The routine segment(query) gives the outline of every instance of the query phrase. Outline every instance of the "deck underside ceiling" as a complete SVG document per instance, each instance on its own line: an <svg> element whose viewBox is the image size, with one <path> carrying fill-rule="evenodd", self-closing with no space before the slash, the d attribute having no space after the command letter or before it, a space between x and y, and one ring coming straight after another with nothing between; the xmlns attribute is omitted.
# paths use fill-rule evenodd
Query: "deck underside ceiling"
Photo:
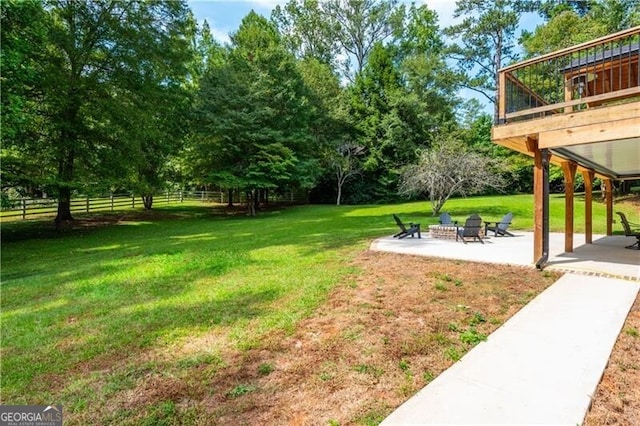
<svg viewBox="0 0 640 426"><path fill-rule="evenodd" d="M552 153L551 163L558 164L568 161L576 162L580 170L593 170L598 176L616 179L633 179L640 178L640 100L613 106L603 107L522 122L510 123L493 127L493 142L508 148L531 156L528 141L535 140L539 149L548 148Z"/></svg>

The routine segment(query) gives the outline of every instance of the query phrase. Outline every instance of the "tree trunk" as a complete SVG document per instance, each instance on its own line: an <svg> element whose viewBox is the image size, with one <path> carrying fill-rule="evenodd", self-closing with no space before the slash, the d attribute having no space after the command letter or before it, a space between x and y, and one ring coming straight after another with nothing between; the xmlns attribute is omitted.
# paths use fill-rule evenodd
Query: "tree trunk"
<svg viewBox="0 0 640 426"><path fill-rule="evenodd" d="M75 132L81 102L76 90L75 91L75 81L71 83L68 95L69 102L64 110L63 118L68 127L64 128L59 135L58 146L62 148L58 152L58 174L57 178L58 182L58 209L55 221L57 227L64 222L73 220L70 209L71 205L71 184L73 180L75 155L75 145L77 142L77 136ZM72 65L72 75L76 76L73 64Z"/></svg>
<svg viewBox="0 0 640 426"><path fill-rule="evenodd" d="M256 216L255 203L254 205L253 198L253 191L246 191L246 201L248 210L248 214L252 217Z"/></svg>
<svg viewBox="0 0 640 426"><path fill-rule="evenodd" d="M253 216L255 216L256 212L259 211L260 201L260 190L257 189L253 191L253 212L254 212Z"/></svg>
<svg viewBox="0 0 640 426"><path fill-rule="evenodd" d="M503 41L502 37L503 35L501 31L498 35L498 39L496 48L496 52L494 58L494 68L495 72L494 76L495 92L494 115L494 124L498 124L500 119L499 112L500 97L499 76L499 71L502 66L502 49Z"/></svg>
<svg viewBox="0 0 640 426"><path fill-rule="evenodd" d="M228 202L227 206L229 207L233 207L233 194L234 190L232 189L228 189Z"/></svg>
<svg viewBox="0 0 640 426"><path fill-rule="evenodd" d="M72 216L70 211L71 203L71 189L67 186L59 186L58 189L59 196L58 199L58 204L57 215L55 219L55 222L57 226L64 222L74 220Z"/></svg>
<svg viewBox="0 0 640 426"><path fill-rule="evenodd" d="M145 210L149 210L152 208L153 200L153 195L151 194L142 195L143 204L145 209Z"/></svg>
<svg viewBox="0 0 640 426"><path fill-rule="evenodd" d="M72 147L67 154L60 159L58 169L58 178L61 183L58 186L58 204L57 215L55 219L56 226L57 226L66 221L72 221L73 219L70 209L71 205L71 188L69 185L73 177L73 172L74 152Z"/></svg>
<svg viewBox="0 0 640 426"><path fill-rule="evenodd" d="M336 172L337 182L336 180L337 186L337 192L336 205L339 206L341 202L341 198L342 186L344 182L343 178L344 174L342 173L340 169L339 168Z"/></svg>

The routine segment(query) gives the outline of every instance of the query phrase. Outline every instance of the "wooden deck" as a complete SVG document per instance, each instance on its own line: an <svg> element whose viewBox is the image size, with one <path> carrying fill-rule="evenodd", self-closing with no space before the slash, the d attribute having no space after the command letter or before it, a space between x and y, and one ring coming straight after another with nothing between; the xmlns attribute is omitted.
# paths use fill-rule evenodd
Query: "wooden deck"
<svg viewBox="0 0 640 426"><path fill-rule="evenodd" d="M566 207L565 228L565 252L573 252L573 190L576 173L581 172L585 182L585 223L587 243L591 243L591 211L593 180L597 177L602 179L607 202L607 234L612 235L613 211L613 181L620 180L640 179L640 26L586 43L516 64L501 70L499 78L498 121L493 127L492 136L493 142L534 158L534 194L535 198L534 259L543 255L544 217L546 171L549 163L562 167L565 183Z"/></svg>
<svg viewBox="0 0 640 426"><path fill-rule="evenodd" d="M563 148L581 145L640 139L640 76L639 69L640 47L640 26L628 30L510 66L500 71L499 110L499 121L493 129L492 139L495 143L534 157L533 147L552 150L551 163L559 165L567 161L576 162L578 172L592 170L599 178L627 179L640 177L640 150L633 151L633 144L621 142L622 151L616 148L617 142L608 146L611 153L622 152L629 161L636 161L637 166L619 168L614 164L600 164L597 159L584 158Z"/></svg>

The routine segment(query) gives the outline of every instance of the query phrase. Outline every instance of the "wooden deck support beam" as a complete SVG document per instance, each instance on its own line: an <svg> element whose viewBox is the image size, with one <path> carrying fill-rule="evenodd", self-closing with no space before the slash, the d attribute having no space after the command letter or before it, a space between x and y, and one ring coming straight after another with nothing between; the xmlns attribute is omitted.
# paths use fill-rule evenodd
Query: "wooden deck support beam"
<svg viewBox="0 0 640 426"><path fill-rule="evenodd" d="M573 252L574 219L574 191L575 175L577 168L577 164L573 162L562 162L562 168L564 176L565 188L565 252Z"/></svg>
<svg viewBox="0 0 640 426"><path fill-rule="evenodd" d="M605 187L605 192L606 214L606 235L611 237L612 233L613 213L613 179L604 179Z"/></svg>
<svg viewBox="0 0 640 426"><path fill-rule="evenodd" d="M640 126L640 117L619 120L607 116L610 121L557 130L552 130L541 132L539 136L539 148L546 148L563 147L605 141L612 141L637 137ZM605 117L604 111L601 116Z"/></svg>
<svg viewBox="0 0 640 426"><path fill-rule="evenodd" d="M593 192L593 182L595 174L593 170L583 170L582 173L583 178L585 187L585 244L592 244L592 238L593 216L592 208Z"/></svg>
<svg viewBox="0 0 640 426"><path fill-rule="evenodd" d="M528 138L526 142L528 150L533 153L534 157L533 183L534 189L534 238L533 263L537 262L542 257L543 251L543 198L544 194L543 187L543 171L542 154L538 147L537 140L530 138Z"/></svg>

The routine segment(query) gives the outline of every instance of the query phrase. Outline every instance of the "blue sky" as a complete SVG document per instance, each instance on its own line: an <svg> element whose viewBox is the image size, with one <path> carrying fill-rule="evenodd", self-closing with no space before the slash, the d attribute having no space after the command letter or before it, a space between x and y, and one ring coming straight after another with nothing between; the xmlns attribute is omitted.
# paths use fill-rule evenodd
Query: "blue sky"
<svg viewBox="0 0 640 426"><path fill-rule="evenodd" d="M272 10L278 3L285 4L285 2L281 2L266 0L256 0L252 1L244 0L190 0L188 3L199 23L207 20L211 28L212 33L215 38L223 43L229 41L228 34L237 30L243 17L245 16L252 10L269 18Z"/></svg>

